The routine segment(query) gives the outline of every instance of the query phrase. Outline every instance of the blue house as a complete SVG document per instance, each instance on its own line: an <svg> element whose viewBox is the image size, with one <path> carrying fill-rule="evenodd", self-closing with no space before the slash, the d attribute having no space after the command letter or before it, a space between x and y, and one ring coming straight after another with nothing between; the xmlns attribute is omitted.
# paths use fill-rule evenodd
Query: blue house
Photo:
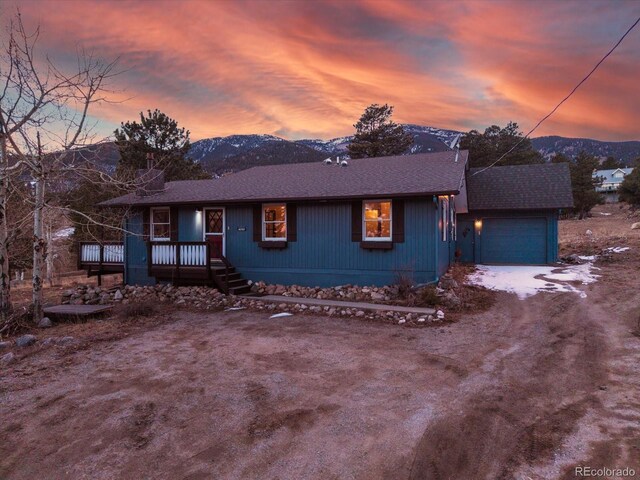
<svg viewBox="0 0 640 480"><path fill-rule="evenodd" d="M346 284L381 285L393 283L398 272L410 272L417 283L435 282L458 256L467 261L497 261L501 263L552 263L557 257L557 208L571 207L569 175L564 166L551 166L560 198L535 208L523 208L516 202L493 218L496 205L480 203L481 209L470 210L467 188L471 186L471 195L489 177L484 173L477 175L467 167L468 151L435 153L364 159L256 167L217 179L163 183L162 172L153 169L143 172L140 191L102 203L106 207L127 208L124 245L81 245L80 264L92 274L121 262L127 284L152 284L160 282L212 284L229 293L242 293L248 290L247 280L310 286L326 286ZM490 252L496 249L518 250L512 255L492 257ZM544 234L544 257L531 238ZM520 244L505 244L505 231L517 236ZM467 241L470 221L475 239L471 245ZM535 175L539 166L531 166L530 175ZM490 169L491 175L506 167ZM546 223L540 230L540 217Z"/></svg>

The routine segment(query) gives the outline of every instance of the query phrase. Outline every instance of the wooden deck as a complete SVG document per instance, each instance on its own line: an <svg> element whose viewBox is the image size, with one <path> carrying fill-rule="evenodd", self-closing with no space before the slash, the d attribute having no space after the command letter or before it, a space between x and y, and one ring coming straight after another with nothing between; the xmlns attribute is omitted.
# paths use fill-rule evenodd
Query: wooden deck
<svg viewBox="0 0 640 480"><path fill-rule="evenodd" d="M57 306L47 307L43 309L45 315L50 316L59 316L88 317L103 314L108 312L113 309L113 305L55 305Z"/></svg>

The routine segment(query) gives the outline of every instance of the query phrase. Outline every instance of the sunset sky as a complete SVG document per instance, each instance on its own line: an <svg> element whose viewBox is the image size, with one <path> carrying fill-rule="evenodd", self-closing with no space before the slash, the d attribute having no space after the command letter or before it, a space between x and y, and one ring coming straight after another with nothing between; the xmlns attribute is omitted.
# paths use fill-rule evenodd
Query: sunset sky
<svg viewBox="0 0 640 480"><path fill-rule="evenodd" d="M122 121L133 120L141 110L159 108L192 132L192 140L234 134L267 133L289 138L328 138L350 134L362 110L371 103L388 103L395 106L395 121L463 130L516 121L527 131L574 87L640 15L639 1L539 1L535 2L461 1L439 2L352 0L331 2L311 1L174 1L165 2L81 1L3 1L0 9L3 25L18 5L27 28L41 27L40 53L47 53L61 64L72 61L78 48L88 49L109 60L119 56L124 72L113 84L113 99L126 100L92 110L100 132L107 136ZM640 30L639 26L570 101L533 136L556 135L614 140L640 140Z"/></svg>

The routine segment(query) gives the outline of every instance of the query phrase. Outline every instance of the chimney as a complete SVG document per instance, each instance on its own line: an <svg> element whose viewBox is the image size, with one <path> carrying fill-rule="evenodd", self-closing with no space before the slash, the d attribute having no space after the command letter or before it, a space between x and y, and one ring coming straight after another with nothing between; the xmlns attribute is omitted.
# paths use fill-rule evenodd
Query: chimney
<svg viewBox="0 0 640 480"><path fill-rule="evenodd" d="M136 175L136 195L143 197L158 193L164 190L164 171L155 168L154 157L154 153L147 153L146 157L147 163L147 168L137 170Z"/></svg>

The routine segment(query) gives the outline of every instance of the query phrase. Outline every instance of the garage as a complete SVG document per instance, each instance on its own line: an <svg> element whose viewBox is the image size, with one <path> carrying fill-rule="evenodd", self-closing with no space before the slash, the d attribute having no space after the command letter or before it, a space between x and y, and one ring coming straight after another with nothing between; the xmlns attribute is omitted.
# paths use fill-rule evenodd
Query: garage
<svg viewBox="0 0 640 480"><path fill-rule="evenodd" d="M547 219L543 217L534 217L530 218L483 218L481 237L480 262L487 264L547 264Z"/></svg>
<svg viewBox="0 0 640 480"><path fill-rule="evenodd" d="M470 169L467 174L468 212L457 216L456 258L463 263L510 265L535 265L552 264L558 260L558 220L560 211L573 207L572 191L568 164L533 164Z"/></svg>

